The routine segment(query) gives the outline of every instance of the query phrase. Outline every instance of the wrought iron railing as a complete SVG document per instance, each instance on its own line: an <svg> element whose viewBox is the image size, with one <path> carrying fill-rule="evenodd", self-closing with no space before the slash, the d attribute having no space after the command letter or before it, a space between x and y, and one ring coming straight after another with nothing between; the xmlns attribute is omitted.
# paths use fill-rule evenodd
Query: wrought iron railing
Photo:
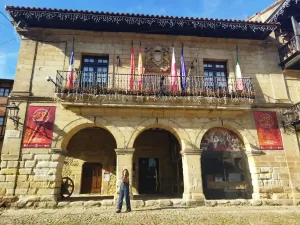
<svg viewBox="0 0 300 225"><path fill-rule="evenodd" d="M153 95L162 96L196 96L211 97L254 98L255 94L251 78L246 77L242 78L209 77L207 76L191 76L186 78L184 88L181 87L180 79L179 75L173 78L169 75L162 75L144 74L141 76L137 75L108 73L86 72L78 71L73 74L73 81L70 85L70 71L58 71L56 78L56 93L67 93L88 94L99 95L112 94L135 95L149 96ZM176 78L178 82L178 89L171 84Z"/></svg>
<svg viewBox="0 0 300 225"><path fill-rule="evenodd" d="M300 51L300 36L298 35L296 35L287 43L279 49L279 53L280 61L281 63L285 61L287 59L292 55L298 51Z"/></svg>

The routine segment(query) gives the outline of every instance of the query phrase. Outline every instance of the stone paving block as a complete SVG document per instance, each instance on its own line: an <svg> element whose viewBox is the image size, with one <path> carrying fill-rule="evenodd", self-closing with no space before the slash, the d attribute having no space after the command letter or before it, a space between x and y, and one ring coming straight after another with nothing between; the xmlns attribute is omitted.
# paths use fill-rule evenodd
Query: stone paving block
<svg viewBox="0 0 300 225"><path fill-rule="evenodd" d="M62 208L68 206L70 202L66 201L62 201L64 202L58 202L58 203L57 207L60 208Z"/></svg>
<svg viewBox="0 0 300 225"><path fill-rule="evenodd" d="M145 206L145 202L142 200L132 200L131 203L132 208L140 208Z"/></svg>
<svg viewBox="0 0 300 225"><path fill-rule="evenodd" d="M114 200L102 200L101 202L101 206L114 206Z"/></svg>
<svg viewBox="0 0 300 225"><path fill-rule="evenodd" d="M174 207L182 207L186 206L186 201L182 199L171 199L172 202Z"/></svg>
<svg viewBox="0 0 300 225"><path fill-rule="evenodd" d="M261 206L262 205L262 201L260 200L251 200L249 201L252 206Z"/></svg>
<svg viewBox="0 0 300 225"><path fill-rule="evenodd" d="M159 204L158 200L146 200L145 203L145 207L147 207L158 206Z"/></svg>
<svg viewBox="0 0 300 225"><path fill-rule="evenodd" d="M68 206L70 207L73 206L80 207L78 206L83 206L84 202L82 201L73 201L75 202L70 202Z"/></svg>
<svg viewBox="0 0 300 225"><path fill-rule="evenodd" d="M91 200L84 202L83 206L84 205L86 207L88 207L99 206L97 207L101 206L101 201L98 201Z"/></svg>
<svg viewBox="0 0 300 225"><path fill-rule="evenodd" d="M168 207L173 205L173 203L168 199L164 199L157 201L159 202L159 206L162 207Z"/></svg>

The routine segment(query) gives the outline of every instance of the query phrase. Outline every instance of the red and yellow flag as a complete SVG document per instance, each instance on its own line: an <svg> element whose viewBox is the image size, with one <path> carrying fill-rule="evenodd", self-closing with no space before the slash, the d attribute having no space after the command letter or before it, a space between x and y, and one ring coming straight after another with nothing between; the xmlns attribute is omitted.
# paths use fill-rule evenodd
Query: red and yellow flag
<svg viewBox="0 0 300 225"><path fill-rule="evenodd" d="M133 41L132 43L131 59L130 66L130 74L131 74L129 82L130 90L134 90L135 70L134 54L134 52Z"/></svg>
<svg viewBox="0 0 300 225"><path fill-rule="evenodd" d="M142 51L141 42L140 44L139 54L138 63L138 72L139 76L138 85L138 89L141 90L142 88L143 74L144 72L142 58Z"/></svg>

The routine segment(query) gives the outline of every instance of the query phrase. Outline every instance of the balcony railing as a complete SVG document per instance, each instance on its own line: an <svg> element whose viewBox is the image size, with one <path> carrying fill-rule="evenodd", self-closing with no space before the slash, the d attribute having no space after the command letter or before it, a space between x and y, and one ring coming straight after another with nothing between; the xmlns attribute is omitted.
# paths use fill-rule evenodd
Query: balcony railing
<svg viewBox="0 0 300 225"><path fill-rule="evenodd" d="M119 94L124 95L153 96L161 97L162 96L174 96L182 97L186 96L226 98L242 98L253 99L255 94L251 78L231 78L219 77L197 76L191 76L186 78L186 84L184 89L181 88L180 83L180 77L175 77L178 81L178 89L174 89L172 86L172 77L169 75L159 75L145 74L141 76L137 75L125 74L87 72L77 71L73 76L73 82L70 86L69 79L70 75L70 71L58 71L56 78L56 93L67 94L78 94L101 95L115 95Z"/></svg>
<svg viewBox="0 0 300 225"><path fill-rule="evenodd" d="M298 35L296 35L287 43L279 49L279 55L281 64L282 63L286 61L289 57L296 53L300 51L300 36Z"/></svg>

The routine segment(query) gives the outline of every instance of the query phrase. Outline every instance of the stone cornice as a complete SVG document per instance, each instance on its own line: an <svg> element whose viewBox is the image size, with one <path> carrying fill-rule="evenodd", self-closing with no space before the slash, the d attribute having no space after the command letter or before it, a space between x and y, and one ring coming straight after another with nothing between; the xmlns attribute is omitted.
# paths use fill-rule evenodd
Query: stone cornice
<svg viewBox="0 0 300 225"><path fill-rule="evenodd" d="M261 150L256 150L252 149L251 151L245 151L246 155L249 156L260 156L264 154L265 153Z"/></svg>
<svg viewBox="0 0 300 225"><path fill-rule="evenodd" d="M180 152L183 156L186 155L201 155L203 150L201 149L191 148L187 148L185 149L184 149Z"/></svg>
<svg viewBox="0 0 300 225"><path fill-rule="evenodd" d="M116 154L119 155L129 155L134 153L135 149L133 148L119 148L115 149Z"/></svg>
<svg viewBox="0 0 300 225"><path fill-rule="evenodd" d="M31 96L27 94L24 92L11 92L9 99L12 101L29 101L46 102L55 102L54 98L49 97L35 96Z"/></svg>

